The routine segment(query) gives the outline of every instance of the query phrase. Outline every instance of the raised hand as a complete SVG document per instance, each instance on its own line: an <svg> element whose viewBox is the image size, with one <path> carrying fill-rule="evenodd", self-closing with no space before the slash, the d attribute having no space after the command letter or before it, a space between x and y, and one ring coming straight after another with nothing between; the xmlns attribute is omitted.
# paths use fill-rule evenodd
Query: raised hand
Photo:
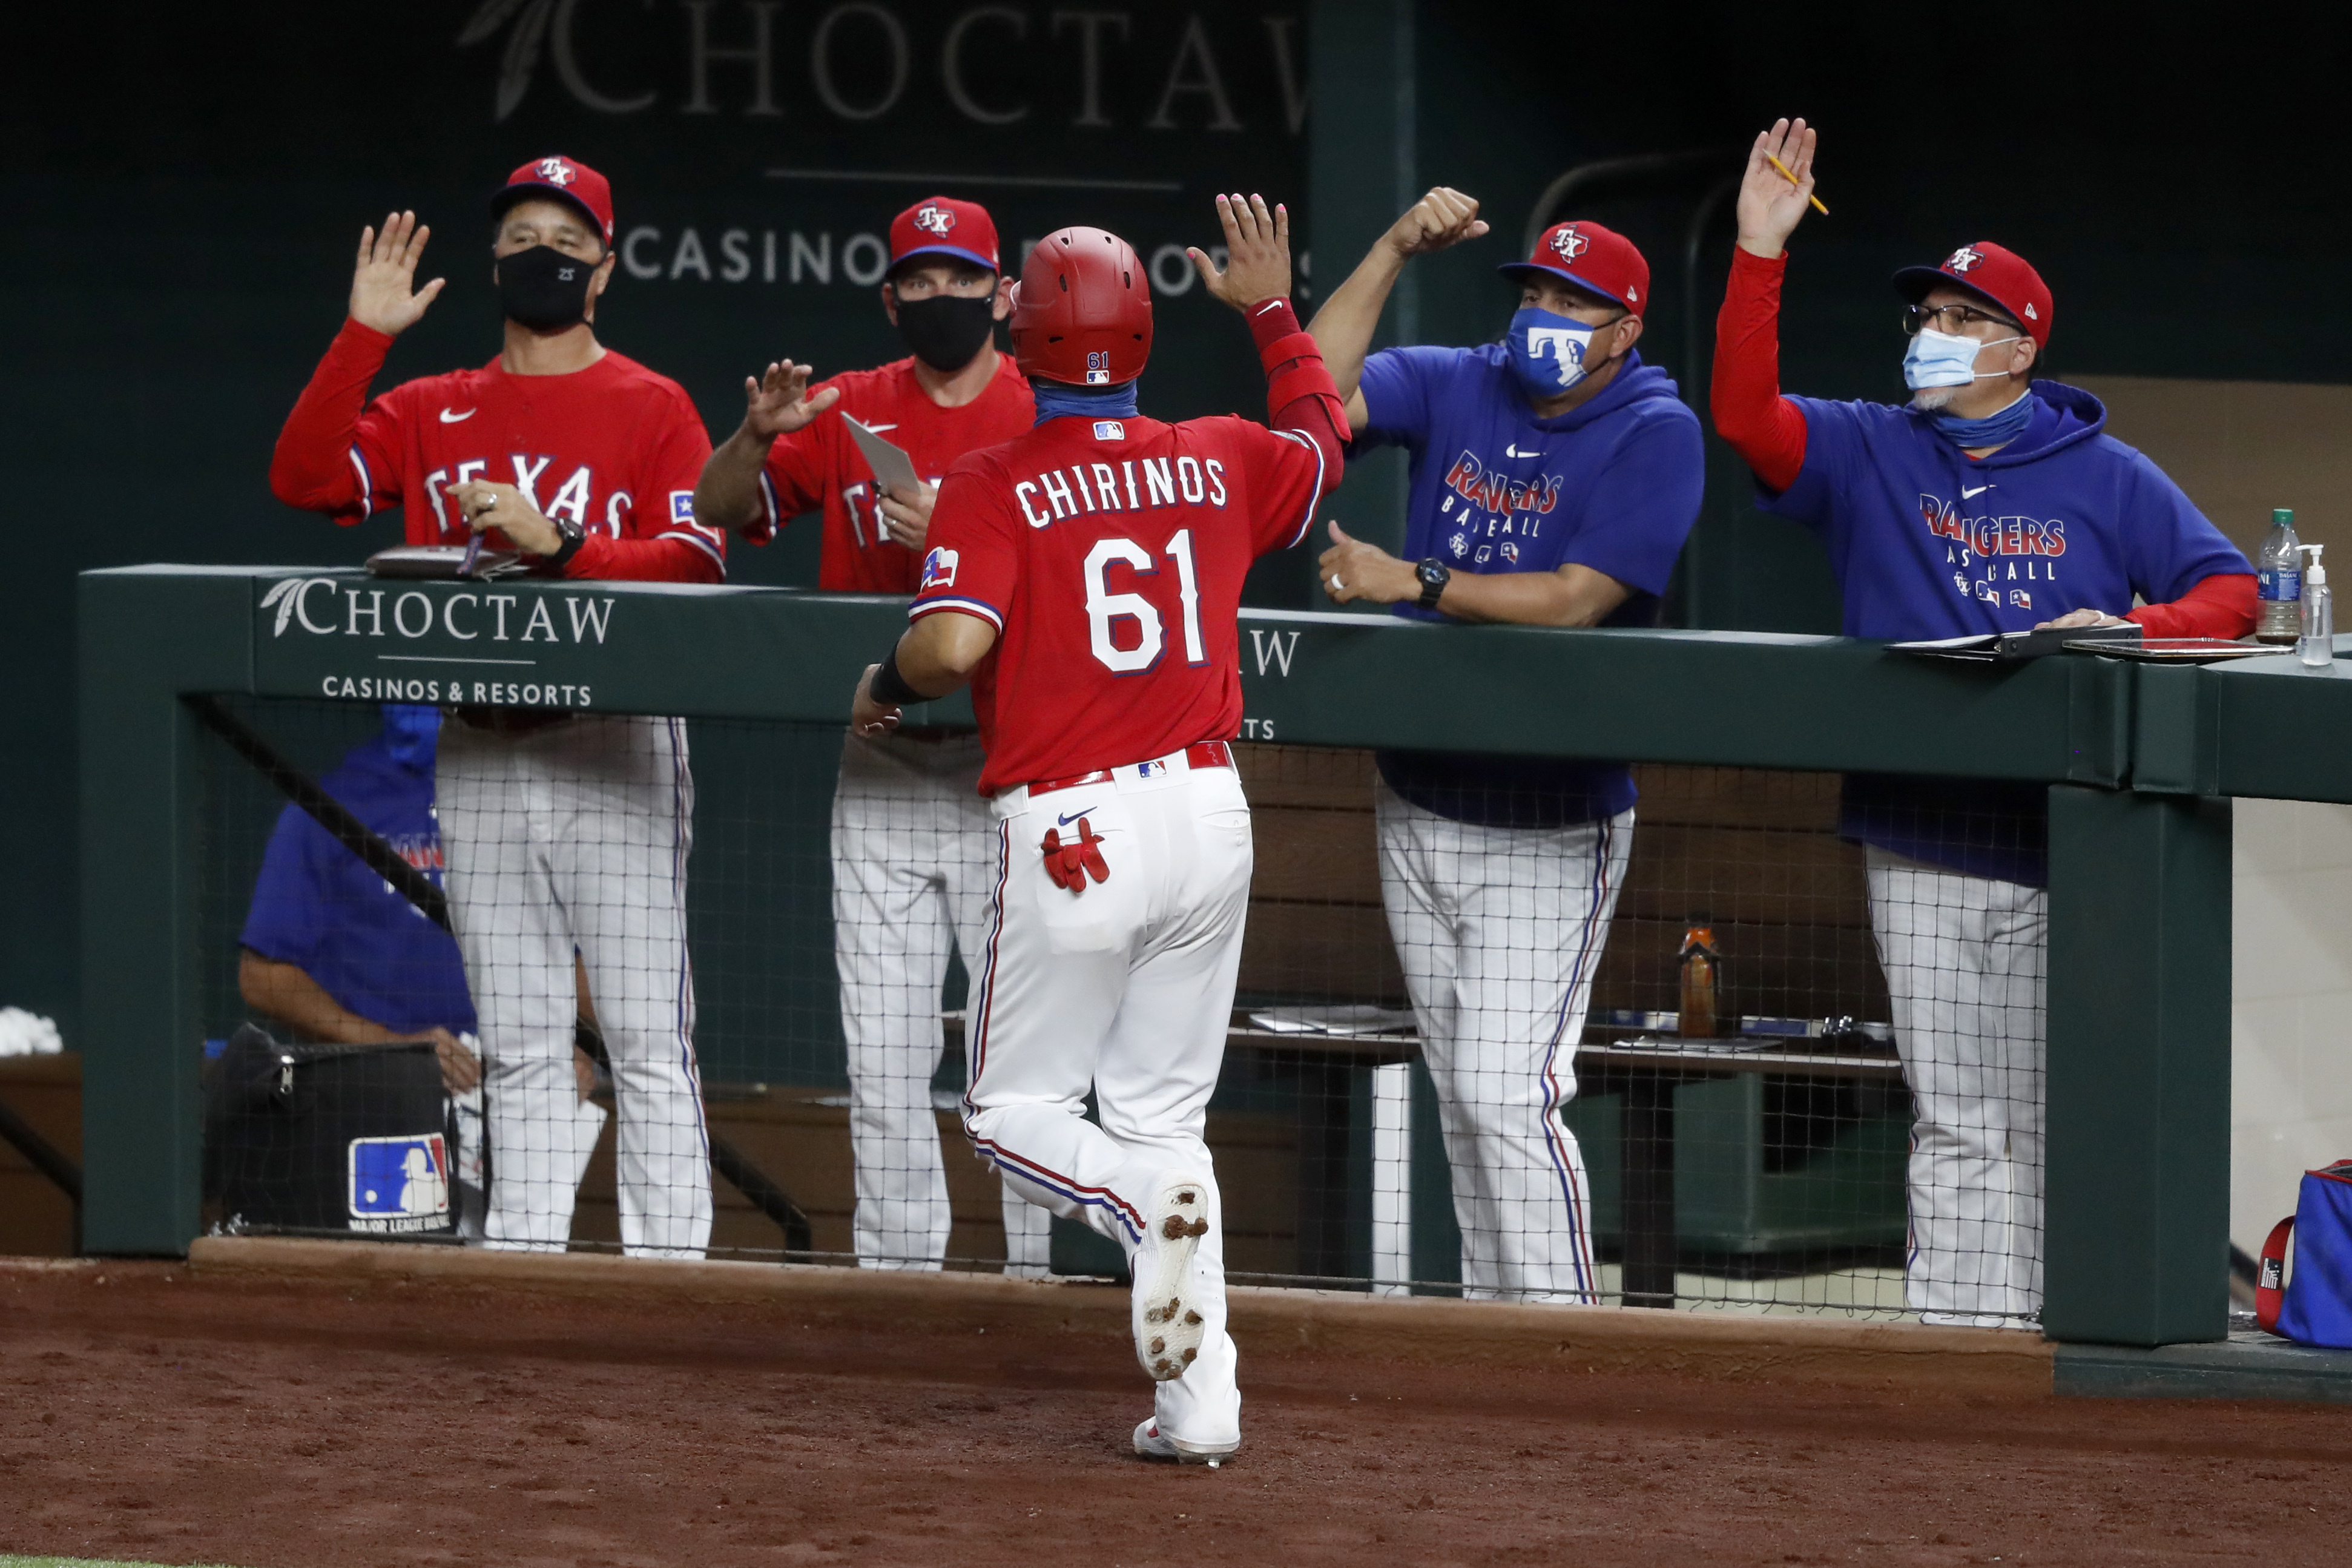
<svg viewBox="0 0 2352 1568"><path fill-rule="evenodd" d="M413 289L415 272L430 235L429 226L420 226L413 211L388 215L381 233L372 226L362 229L349 305L349 317L368 327L395 336L418 321L445 286L446 279L436 278L418 289Z"/></svg>
<svg viewBox="0 0 2352 1568"><path fill-rule="evenodd" d="M1780 120L1758 136L1750 152L1736 205L1739 247L1769 260L1781 256L1788 237L1805 215L1814 186L1812 167L1819 133L1801 119ZM1794 184L1773 165L1769 157L1776 157L1797 179Z"/></svg>
<svg viewBox="0 0 2352 1568"><path fill-rule="evenodd" d="M1382 239L1400 259L1438 251L1463 241L1481 237L1489 232L1490 226L1477 217L1479 201L1450 187L1435 186L1393 224Z"/></svg>
<svg viewBox="0 0 2352 1568"><path fill-rule="evenodd" d="M1209 256L1196 247L1186 251L1211 294L1244 312L1261 301L1290 294L1289 223L1286 207L1276 204L1270 211L1263 197L1219 195L1214 201L1228 249L1228 266L1220 272Z"/></svg>
<svg viewBox="0 0 2352 1568"><path fill-rule="evenodd" d="M828 388L812 397L807 395L812 368L788 360L770 363L761 378L746 378L747 407L744 428L764 441L804 428L839 399L839 388Z"/></svg>

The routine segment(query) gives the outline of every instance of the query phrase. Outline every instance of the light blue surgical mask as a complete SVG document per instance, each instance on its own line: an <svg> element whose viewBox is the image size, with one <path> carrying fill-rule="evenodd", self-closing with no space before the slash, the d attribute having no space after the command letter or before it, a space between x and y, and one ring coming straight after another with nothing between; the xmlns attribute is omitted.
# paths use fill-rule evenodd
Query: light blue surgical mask
<svg viewBox="0 0 2352 1568"><path fill-rule="evenodd" d="M1557 396L1581 382L1588 374L1584 355L1596 327L1532 306L1521 309L1513 317L1507 338L1512 369L1531 398L1539 400Z"/></svg>
<svg viewBox="0 0 2352 1568"><path fill-rule="evenodd" d="M1906 384L1914 391L1970 384L1974 379L1992 379L2008 374L2005 370L1980 374L1974 369L1978 353L1984 349L2017 342L2020 335L1986 342L1923 327L1912 339L1903 362Z"/></svg>

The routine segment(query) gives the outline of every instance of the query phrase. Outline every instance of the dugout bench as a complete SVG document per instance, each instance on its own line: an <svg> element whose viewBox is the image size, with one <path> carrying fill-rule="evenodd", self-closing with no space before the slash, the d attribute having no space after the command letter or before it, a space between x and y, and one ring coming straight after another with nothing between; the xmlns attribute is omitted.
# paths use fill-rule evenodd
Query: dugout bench
<svg viewBox="0 0 2352 1568"><path fill-rule="evenodd" d="M1349 614L1245 612L1242 628L1246 740L1337 749L1390 746L1779 769L1907 773L2034 781L2051 788L2046 1332L2057 1340L2141 1347L2222 1339L2227 1329L2231 795L2352 802L2352 672L2305 672L2287 656L2200 668L2151 668L2084 655L1997 667L1924 662L1850 639L1764 634L1431 626ZM180 1255L199 1228L195 778L203 736L187 695L346 702L470 700L837 726L856 675L904 623L895 602L784 590L656 584L386 583L348 570L151 566L85 574L79 588L87 1250L110 1255ZM487 593L512 596L502 643L480 610ZM970 721L961 700L936 704L909 721Z"/></svg>

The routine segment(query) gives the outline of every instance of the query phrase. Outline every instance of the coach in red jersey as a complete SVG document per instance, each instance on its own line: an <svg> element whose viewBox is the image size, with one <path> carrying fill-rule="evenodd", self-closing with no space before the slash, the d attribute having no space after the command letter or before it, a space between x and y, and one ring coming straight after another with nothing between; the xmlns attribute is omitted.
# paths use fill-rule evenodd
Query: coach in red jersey
<svg viewBox="0 0 2352 1568"><path fill-rule="evenodd" d="M684 879L693 796L682 721L460 704L441 739L436 784L451 909L479 1020L492 1185L484 1233L490 1246L562 1249L569 1235L579 1156L572 1045L578 1005L573 954L583 963L611 1057L617 1106L619 1208L624 1246L635 1255L699 1256L712 1223L709 1167L691 1036L694 997L685 940ZM496 530L545 577L717 582L723 576L724 535L695 520L692 492L710 443L694 407L679 385L599 343L591 322L612 272L613 207L606 180L577 160L554 155L521 165L492 199L494 274L505 318L503 351L485 366L406 382L370 402L367 393L396 336L421 318L444 284L413 285L429 232L405 213L362 233L347 320L280 433L270 479L279 500L351 525L397 505L410 544L454 544Z"/></svg>
<svg viewBox="0 0 2352 1568"><path fill-rule="evenodd" d="M1154 1413L1132 1435L1139 1453L1215 1464L1240 1444L1236 1356L1225 1322L1220 1197L1203 1133L1235 988L1252 865L1250 814L1226 744L1241 726L1237 612L1244 576L1256 557L1304 539L1318 499L1339 477L1348 423L1328 374L1290 309L1287 215L1255 199L1219 197L1231 269L1192 253L1210 291L1245 312L1266 370L1272 429L1230 416L1171 425L1139 416L1135 392L1153 331L1146 270L1128 243L1097 228L1065 228L1043 240L1025 262L1011 322L1015 354L1039 405L1034 432L957 463L942 486L909 630L858 686L852 723L870 732L895 723L898 703L932 699L972 681L997 840L990 938L971 1003L966 1129L982 1153L1029 1199L1122 1244L1132 1266L1131 1321L1139 1359L1159 1385ZM1091 1089L1100 1124L1085 1116Z"/></svg>
<svg viewBox="0 0 2352 1568"><path fill-rule="evenodd" d="M912 595L939 476L962 456L1029 431L1035 413L1027 381L993 343L994 325L1010 310L992 218L977 204L935 195L907 207L891 225L891 259L880 301L912 353L877 369L844 373L810 390L808 368L785 359L746 384L746 419L705 465L695 502L698 518L764 543L793 515L822 508L821 586L827 590ZM945 1050L940 1002L952 942L975 972L984 945L994 831L977 787L982 746L969 730L903 729L880 736L845 735L830 827L836 960L849 1081L856 1192L853 1238L865 1267L939 1268L948 1248L952 1219L930 1087ZM1008 1272L1042 1276L1049 1268L1049 1216L1008 1190L1002 1196ZM923 483L884 494L845 422L853 417L908 454Z"/></svg>

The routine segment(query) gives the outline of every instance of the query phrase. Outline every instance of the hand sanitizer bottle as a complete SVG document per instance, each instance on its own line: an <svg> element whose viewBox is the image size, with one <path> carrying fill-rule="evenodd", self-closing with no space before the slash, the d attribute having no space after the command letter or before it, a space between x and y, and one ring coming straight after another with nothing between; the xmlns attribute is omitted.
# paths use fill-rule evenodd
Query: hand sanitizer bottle
<svg viewBox="0 0 2352 1568"><path fill-rule="evenodd" d="M2310 557L2310 564L2304 577L2300 605L2300 634L2297 644L2298 659L2305 668L2325 668L2333 661L2332 598L2320 556L2325 545L2301 545L2300 550Z"/></svg>

